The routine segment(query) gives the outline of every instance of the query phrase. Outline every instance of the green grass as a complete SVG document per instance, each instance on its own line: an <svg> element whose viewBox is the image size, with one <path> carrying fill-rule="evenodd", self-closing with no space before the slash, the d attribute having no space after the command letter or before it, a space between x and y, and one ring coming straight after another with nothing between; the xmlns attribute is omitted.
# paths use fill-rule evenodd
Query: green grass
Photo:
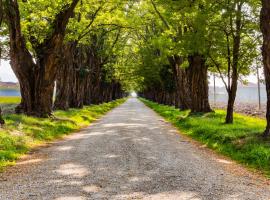
<svg viewBox="0 0 270 200"><path fill-rule="evenodd" d="M21 98L20 97L6 96L1 96L0 99L0 104L15 104L19 103Z"/></svg>
<svg viewBox="0 0 270 200"><path fill-rule="evenodd" d="M45 143L64 136L90 124L92 122L100 117L113 108L123 103L127 99L122 99L111 102L98 105L86 106L82 109L71 109L67 111L54 111L54 118L47 118L42 119L23 115L9 114L3 116L7 124L0 130L0 169L6 166L11 164L22 155L28 152L32 148L43 143Z"/></svg>
<svg viewBox="0 0 270 200"><path fill-rule="evenodd" d="M224 124L224 121L226 112L222 110L216 110L215 112L204 114L190 114L189 111L180 111L173 107L162 105L143 99L141 99L144 103L158 113L168 121L178 128L182 133L191 137L197 140L220 153L233 159L253 169L259 170L265 173L269 178L270 174L270 141L262 139L261 135L266 125L266 121L258 118L246 116L239 114L234 114L234 124Z"/></svg>

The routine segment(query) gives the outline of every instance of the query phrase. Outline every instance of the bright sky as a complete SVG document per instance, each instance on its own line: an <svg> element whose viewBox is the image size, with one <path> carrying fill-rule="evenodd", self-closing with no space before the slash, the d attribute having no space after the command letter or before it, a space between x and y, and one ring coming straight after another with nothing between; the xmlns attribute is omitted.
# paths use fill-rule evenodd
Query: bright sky
<svg viewBox="0 0 270 200"><path fill-rule="evenodd" d="M257 83L257 79L256 75L251 75L247 76L244 80L248 80L246 81L253 83ZM223 81L219 78L216 78L216 86L221 87L225 86L224 85ZM210 77L210 86L213 86L214 84L214 79L212 75ZM262 78L262 75L261 76Z"/></svg>
<svg viewBox="0 0 270 200"><path fill-rule="evenodd" d="M18 82L16 77L10 66L9 61L1 60L0 65L0 81L7 82Z"/></svg>
<svg viewBox="0 0 270 200"><path fill-rule="evenodd" d="M18 82L17 79L10 66L9 61L1 60L0 65L0 81L7 82ZM257 82L257 79L255 75L251 75L246 78L247 81L255 83ZM224 86L223 82L219 79L217 77L216 81L216 85L220 87ZM210 80L210 85L213 86L213 76L211 76L209 82Z"/></svg>

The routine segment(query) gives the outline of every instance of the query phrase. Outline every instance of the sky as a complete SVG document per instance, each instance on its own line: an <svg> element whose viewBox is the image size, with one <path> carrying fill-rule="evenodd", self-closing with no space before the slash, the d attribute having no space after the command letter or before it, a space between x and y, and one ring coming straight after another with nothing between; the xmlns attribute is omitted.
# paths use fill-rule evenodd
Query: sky
<svg viewBox="0 0 270 200"><path fill-rule="evenodd" d="M18 82L18 81L15 75L10 66L9 61L1 60L0 63L0 81L7 82Z"/></svg>
<svg viewBox="0 0 270 200"><path fill-rule="evenodd" d="M9 61L1 60L0 65L0 81L7 82L18 82L18 81L15 75L10 66ZM251 75L246 78L249 82L256 83L257 83L257 79L255 75ZM222 87L224 86L223 81L217 78L216 80L216 84L218 87ZM210 80L210 86L213 86L213 76L211 76L209 82Z"/></svg>

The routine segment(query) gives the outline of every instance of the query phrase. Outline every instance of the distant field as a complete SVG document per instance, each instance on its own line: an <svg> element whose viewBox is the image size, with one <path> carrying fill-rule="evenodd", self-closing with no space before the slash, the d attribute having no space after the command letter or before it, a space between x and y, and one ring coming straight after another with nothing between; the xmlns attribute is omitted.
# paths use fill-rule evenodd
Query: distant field
<svg viewBox="0 0 270 200"><path fill-rule="evenodd" d="M0 86L0 90L20 90L20 88L15 86L13 87Z"/></svg>
<svg viewBox="0 0 270 200"><path fill-rule="evenodd" d="M18 104L20 101L21 97L6 96L0 96L0 104Z"/></svg>

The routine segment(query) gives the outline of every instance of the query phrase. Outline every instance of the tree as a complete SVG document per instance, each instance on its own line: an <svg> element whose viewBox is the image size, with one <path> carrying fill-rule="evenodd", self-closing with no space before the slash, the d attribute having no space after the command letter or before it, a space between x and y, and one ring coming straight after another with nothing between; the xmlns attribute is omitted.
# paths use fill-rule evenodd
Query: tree
<svg viewBox="0 0 270 200"><path fill-rule="evenodd" d="M80 3L77 8L81 12L76 14L70 22L67 31L66 43L64 44L63 59L58 70L56 84L57 86L54 107L56 109L80 108L84 105L88 105L94 103L102 103L109 96L120 96L115 94L114 86L114 81L110 81L106 84L102 84L102 76L107 77L107 71L104 70L104 66L116 56L111 52L118 40L121 27L121 19L124 12L120 9L126 4L119 4L120 0L115 0L111 2L103 1L84 2Z"/></svg>
<svg viewBox="0 0 270 200"><path fill-rule="evenodd" d="M0 26L1 28L3 17L3 5L2 0L0 0ZM0 107L0 123L2 126L5 122L2 116L2 110ZM1 51L2 53L2 47L0 46L0 60L2 56L1 55L2 55Z"/></svg>
<svg viewBox="0 0 270 200"><path fill-rule="evenodd" d="M266 116L267 124L266 128L264 132L264 136L267 137L270 135L270 25L269 27L270 19L270 4L268 0L261 0L262 4L261 15L261 21L260 26L261 24L261 29L263 36L263 44L262 49L263 63L265 78L266 87L267 95L267 111Z"/></svg>
<svg viewBox="0 0 270 200"><path fill-rule="evenodd" d="M211 33L213 37L209 54L210 59L209 60L216 68L224 84L228 94L227 112L225 122L228 123L233 123L233 117L234 105L236 97L238 81L241 75L246 75L250 73L250 67L258 55L257 47L259 42L258 35L258 29L256 17L256 9L253 9L251 3L247 3L242 0L235 0L233 1L226 1L220 2L215 6L216 14L211 24ZM254 49L251 52L250 49Z"/></svg>
<svg viewBox="0 0 270 200"><path fill-rule="evenodd" d="M159 20L153 19L155 28L153 32L154 37L150 39L150 44L156 46L162 56L165 57L164 64L170 64L173 71L176 88L176 99L177 107L184 109L191 109L192 112L207 112L211 111L208 98L208 81L206 59L206 53L208 48L207 43L207 21L209 17L208 8L208 4L201 1L196 2L184 1L167 3L169 2L161 0L157 2L152 0L150 2L152 7L148 8L150 14L155 13L154 18L158 17Z"/></svg>
<svg viewBox="0 0 270 200"><path fill-rule="evenodd" d="M46 117L51 115L53 102L53 92L57 69L57 65L59 61L59 51L62 46L65 34L66 27L70 17L72 17L75 8L79 0L73 0L69 3L61 3L57 4L59 11L53 17L52 13L56 12L51 10L51 7L48 8L52 17L44 21L46 28L42 33L41 30L33 30L35 26L31 27L27 30L30 34L28 39L23 34L21 24L21 18L18 1L16 0L5 1L5 16L9 29L11 66L16 75L19 80L22 98L20 105L15 109L18 113L22 112L31 115L42 117ZM32 3L26 3L28 7L35 6L36 2ZM31 17L32 12L28 10L30 16L29 21L33 20ZM47 2L41 2L44 3L38 5L46 5ZM20 3L21 7L25 3ZM41 39L39 34L42 34ZM31 51L29 45L31 46L32 54Z"/></svg>

